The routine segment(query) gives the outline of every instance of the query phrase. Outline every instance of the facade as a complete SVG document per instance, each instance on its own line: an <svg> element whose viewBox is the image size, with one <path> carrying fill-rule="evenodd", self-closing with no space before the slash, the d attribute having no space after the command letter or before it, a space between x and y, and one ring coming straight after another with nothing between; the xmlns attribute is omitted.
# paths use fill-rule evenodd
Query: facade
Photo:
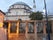
<svg viewBox="0 0 53 40"><path fill-rule="evenodd" d="M26 3L23 3L23 2L17 2L17 3L15 3L9 7L8 12L7 11L5 17L4 17L4 27L7 27L7 30L8 30L8 38L9 38L9 40L17 40L18 39L18 40L21 40L22 39L22 40L25 40L26 39L26 40L37 40L38 39L39 40L40 39L40 40L43 40L41 39L42 38L42 34L45 34L46 35L47 33L46 33L45 16L44 16L43 21L34 21L34 20L30 20L29 15L33 12L31 10L33 9L26 4ZM52 30L53 33L53 29L52 28L53 28L53 16L51 15L48 16L48 20L49 20L49 22L51 25L49 25ZM39 23L37 26L37 22ZM38 33L42 33L40 35ZM38 38L37 38L37 35L38 35ZM44 24L42 25L42 24ZM17 37L15 38L15 37ZM13 38L11 39L11 38ZM38 39L38 38L40 38ZM43 25L44 25L44 26ZM32 37L32 38L31 38Z"/></svg>

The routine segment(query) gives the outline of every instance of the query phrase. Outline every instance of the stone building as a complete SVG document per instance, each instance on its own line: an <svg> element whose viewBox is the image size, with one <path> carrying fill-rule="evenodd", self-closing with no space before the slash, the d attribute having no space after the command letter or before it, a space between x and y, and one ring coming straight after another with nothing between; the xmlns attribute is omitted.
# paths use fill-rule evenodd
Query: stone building
<svg viewBox="0 0 53 40"><path fill-rule="evenodd" d="M9 7L8 12L6 14L5 20L19 20L17 19L25 20L29 20L30 19L29 16L32 11L31 12L31 7L29 7L26 3L20 2L16 2L18 3L15 3Z"/></svg>
<svg viewBox="0 0 53 40"><path fill-rule="evenodd" d="M43 18L43 21L34 21L34 20L30 20L29 16L32 12L31 10L33 9L25 3L21 2L14 3L14 4L9 7L8 11L6 13L5 17L4 17L4 28L7 28L8 33L7 34L8 34L8 38L9 38L9 40L25 40L26 39L26 40L37 40L38 39L38 40L40 39L41 40L43 36L42 34L45 34L46 35L47 33L46 33L46 28L45 27L47 26L45 25L45 17ZM53 15L48 15L48 20L49 20L49 23L50 25L49 25L51 29L50 31L52 31L53 32L53 29L52 28L53 28ZM36 25L37 23L36 22L40 23L38 25ZM42 24L44 24L44 26ZM39 33L41 33L40 35ZM39 36L37 37L37 36ZM17 37L15 38L15 37ZM38 38L40 38L38 39ZM43 27L44 27L44 28Z"/></svg>
<svg viewBox="0 0 53 40"><path fill-rule="evenodd" d="M4 12L0 10L0 40L7 40L6 32L4 28L3 27L3 23L4 25L3 21L4 22L5 13Z"/></svg>

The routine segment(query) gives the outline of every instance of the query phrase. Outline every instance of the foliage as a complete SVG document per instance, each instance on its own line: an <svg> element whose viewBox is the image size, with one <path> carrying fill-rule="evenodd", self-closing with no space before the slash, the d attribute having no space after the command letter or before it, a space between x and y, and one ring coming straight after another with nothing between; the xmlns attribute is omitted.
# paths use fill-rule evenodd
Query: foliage
<svg viewBox="0 0 53 40"><path fill-rule="evenodd" d="M38 12L31 12L33 13L29 15L29 18L31 18L31 20L42 20L43 18L42 12L36 11Z"/></svg>

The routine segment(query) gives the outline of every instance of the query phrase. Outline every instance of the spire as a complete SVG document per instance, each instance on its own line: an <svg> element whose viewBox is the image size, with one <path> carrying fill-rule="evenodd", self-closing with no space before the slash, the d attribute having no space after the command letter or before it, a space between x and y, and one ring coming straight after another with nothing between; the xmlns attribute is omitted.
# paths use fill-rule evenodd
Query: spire
<svg viewBox="0 0 53 40"><path fill-rule="evenodd" d="M33 3L35 3L35 0L33 0Z"/></svg>
<svg viewBox="0 0 53 40"><path fill-rule="evenodd" d="M33 11L35 12L36 7L35 2L35 0L33 0Z"/></svg>

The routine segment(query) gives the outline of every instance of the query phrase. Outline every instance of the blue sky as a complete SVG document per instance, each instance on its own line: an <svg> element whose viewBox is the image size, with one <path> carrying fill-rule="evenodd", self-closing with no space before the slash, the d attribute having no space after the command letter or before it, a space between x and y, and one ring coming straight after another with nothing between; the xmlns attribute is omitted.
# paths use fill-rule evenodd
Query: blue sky
<svg viewBox="0 0 53 40"><path fill-rule="evenodd" d="M0 0L1 1L0 4L0 10L1 10L5 12L9 9L9 6L17 2L21 2L20 1L24 2L30 6L32 9L33 7L33 0ZM36 2L36 10L38 11L42 11L44 7L44 0L35 0ZM52 14L53 12L53 0L46 0L47 6L47 11L50 13L48 14Z"/></svg>

